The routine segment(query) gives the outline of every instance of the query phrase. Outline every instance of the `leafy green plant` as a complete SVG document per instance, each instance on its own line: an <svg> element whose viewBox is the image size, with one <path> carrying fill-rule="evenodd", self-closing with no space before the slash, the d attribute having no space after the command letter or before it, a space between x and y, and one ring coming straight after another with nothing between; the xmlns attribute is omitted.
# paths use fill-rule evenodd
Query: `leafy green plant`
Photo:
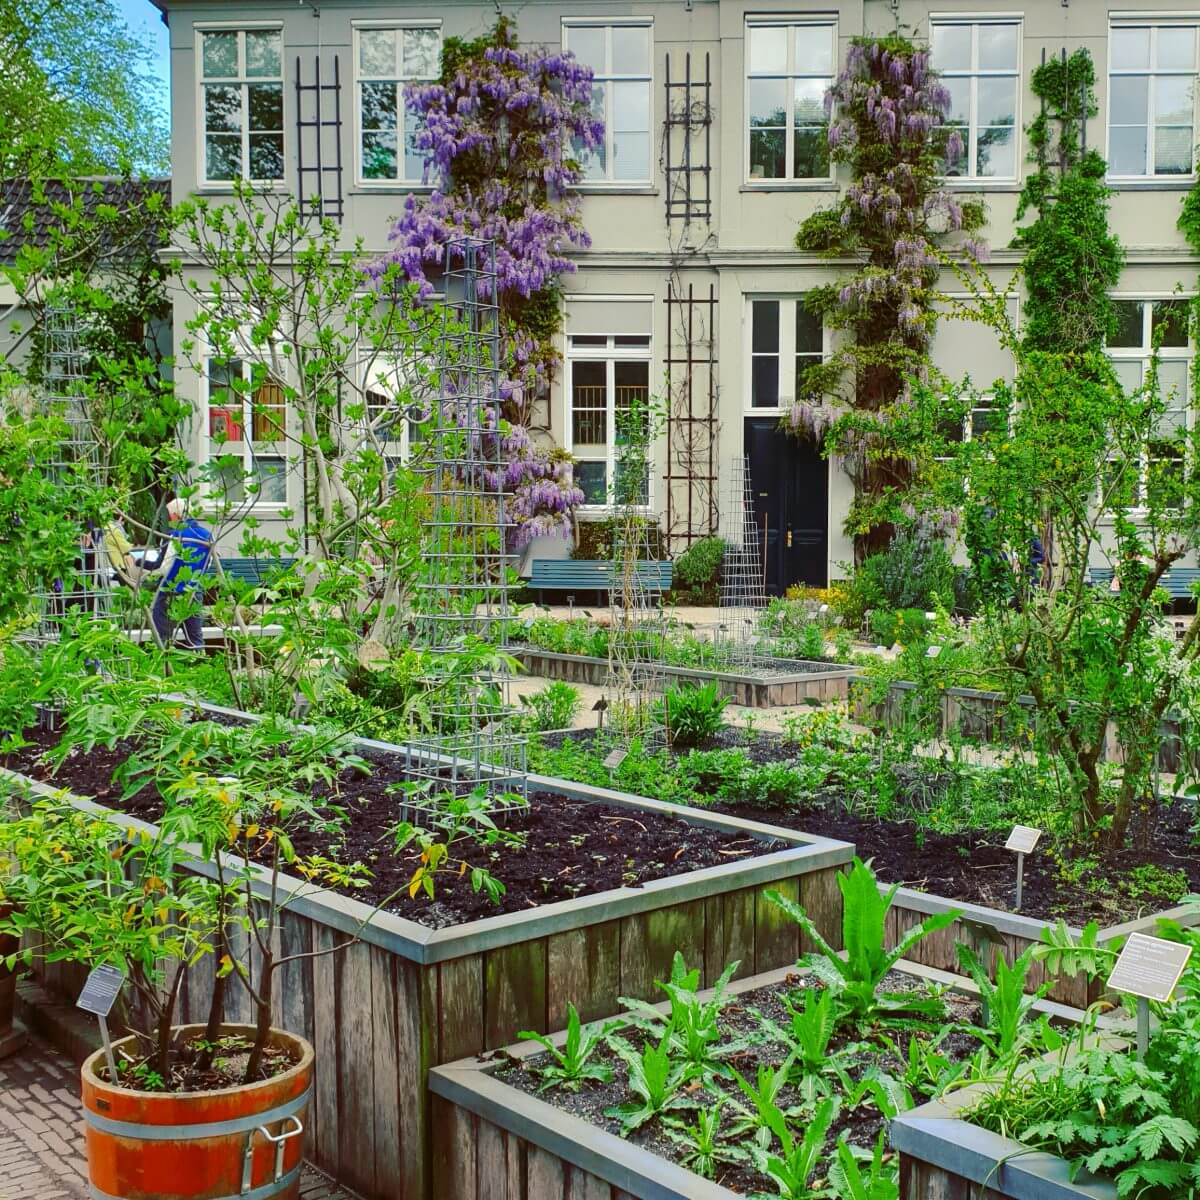
<svg viewBox="0 0 1200 1200"><path fill-rule="evenodd" d="M793 1061L790 1057L777 1067L764 1064L758 1065L755 1084L751 1084L737 1071L733 1071L733 1078L749 1105L733 1100L737 1114L730 1127L730 1136L735 1137L751 1134L756 1147L762 1151L770 1147L772 1135L778 1136L778 1129L792 1113L781 1110L777 1103L791 1079Z"/></svg>
<svg viewBox="0 0 1200 1200"><path fill-rule="evenodd" d="M1033 991L1027 991L1028 976L1035 959L1035 947L1031 946L1009 964L1005 955L999 951L994 957L995 975L993 980L973 949L960 941L955 948L961 969L972 978L979 990L983 1009L986 1016L985 1027L976 1032L981 1041L998 1058L1006 1057L1028 1042L1033 1033L1027 1019L1050 986L1048 982Z"/></svg>
<svg viewBox="0 0 1200 1200"><path fill-rule="evenodd" d="M696 1101L683 1093L684 1085L695 1075L691 1064L674 1061L672 1054L673 1029L668 1025L658 1043L646 1042L640 1054L623 1039L613 1033L608 1039L610 1047L624 1062L628 1070L628 1086L637 1099L604 1110L605 1115L620 1119L622 1136L627 1136L655 1118L676 1110L696 1107Z"/></svg>
<svg viewBox="0 0 1200 1200"><path fill-rule="evenodd" d="M682 1164L703 1178L714 1179L719 1166L739 1164L749 1158L748 1151L730 1143L721 1133L721 1124L726 1101L718 1100L709 1107L698 1109L694 1123L686 1124L676 1118L665 1118L662 1130L669 1139L684 1149Z"/></svg>
<svg viewBox="0 0 1200 1200"><path fill-rule="evenodd" d="M780 1153L772 1154L758 1146L752 1151L758 1168L773 1181L781 1200L816 1200L825 1193L813 1178L825 1161L824 1148L827 1136L837 1111L836 1101L827 1099L819 1105L800 1139L794 1138L783 1114L777 1109L767 1116L770 1130L780 1141Z"/></svg>
<svg viewBox="0 0 1200 1200"><path fill-rule="evenodd" d="M720 573L726 547L724 540L716 536L697 539L675 558L673 566L673 590L684 594L694 602L715 603Z"/></svg>
<svg viewBox="0 0 1200 1200"><path fill-rule="evenodd" d="M563 681L554 681L541 691L520 697L522 704L527 707L526 726L533 731L550 731L570 728L579 712L582 703L578 689Z"/></svg>
<svg viewBox="0 0 1200 1200"><path fill-rule="evenodd" d="M895 1169L885 1161L886 1131L881 1130L864 1169L861 1153L841 1138L837 1142L834 1161L830 1164L829 1181L834 1194L841 1200L899 1200L899 1185Z"/></svg>
<svg viewBox="0 0 1200 1200"><path fill-rule="evenodd" d="M715 679L701 685L684 685L667 689L663 703L669 738L673 746L684 747L699 745L713 737L722 728L724 711L730 700L721 694L719 684Z"/></svg>
<svg viewBox="0 0 1200 1200"><path fill-rule="evenodd" d="M956 911L931 915L905 933L891 950L886 949L886 916L899 885L881 895L876 877L869 866L856 857L849 872L838 874L838 885L843 897L842 935L846 952L844 957L831 947L803 908L774 889L765 895L795 921L818 949L801 960L840 1000L852 1020L861 1025L878 1019L903 1014L937 1018L945 1009L939 998L921 994L880 992L880 985L890 970L923 938L952 924L960 914Z"/></svg>
<svg viewBox="0 0 1200 1200"><path fill-rule="evenodd" d="M600 1025L591 1025L584 1029L575 1006L568 1001L566 1037L561 1049L548 1037L535 1031L519 1031L518 1039L536 1041L551 1055L553 1063L540 1069L542 1081L539 1091L561 1086L569 1091L577 1091L585 1082L608 1083L612 1078L612 1069L608 1065L591 1061L593 1055L620 1022L613 1021Z"/></svg>

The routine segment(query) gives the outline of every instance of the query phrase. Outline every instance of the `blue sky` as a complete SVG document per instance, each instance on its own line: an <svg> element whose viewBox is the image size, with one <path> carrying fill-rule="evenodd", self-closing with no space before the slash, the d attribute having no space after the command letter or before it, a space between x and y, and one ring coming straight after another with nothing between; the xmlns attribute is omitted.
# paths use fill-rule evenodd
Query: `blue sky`
<svg viewBox="0 0 1200 1200"><path fill-rule="evenodd" d="M168 92L166 87L169 77L169 62L167 28L162 22L160 13L149 0L115 0L116 7L123 16L130 29L138 36L149 38L156 52L156 70L164 84L162 95L164 107L167 103Z"/></svg>

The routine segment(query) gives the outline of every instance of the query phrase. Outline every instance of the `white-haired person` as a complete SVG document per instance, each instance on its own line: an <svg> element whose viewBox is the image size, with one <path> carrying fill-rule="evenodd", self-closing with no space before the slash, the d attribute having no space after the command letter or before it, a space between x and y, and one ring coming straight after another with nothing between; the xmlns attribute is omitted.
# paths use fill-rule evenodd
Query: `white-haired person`
<svg viewBox="0 0 1200 1200"><path fill-rule="evenodd" d="M171 531L170 539L159 562L148 574L162 576L151 611L151 620L160 643L169 647L173 636L172 608L187 607L182 622L187 648L198 651L204 650L202 618L204 583L212 555L212 535L210 530L188 515L186 501L172 497L165 508Z"/></svg>

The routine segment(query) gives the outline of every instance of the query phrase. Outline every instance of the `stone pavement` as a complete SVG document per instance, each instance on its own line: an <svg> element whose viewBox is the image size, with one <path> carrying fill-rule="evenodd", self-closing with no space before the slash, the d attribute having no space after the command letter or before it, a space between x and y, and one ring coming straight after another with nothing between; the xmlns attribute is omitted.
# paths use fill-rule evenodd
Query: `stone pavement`
<svg viewBox="0 0 1200 1200"><path fill-rule="evenodd" d="M88 1193L78 1095L78 1071L70 1060L38 1036L32 1034L27 1047L0 1062L0 1200L86 1200ZM314 1170L306 1169L301 1187L301 1200L353 1200L349 1194L339 1189Z"/></svg>

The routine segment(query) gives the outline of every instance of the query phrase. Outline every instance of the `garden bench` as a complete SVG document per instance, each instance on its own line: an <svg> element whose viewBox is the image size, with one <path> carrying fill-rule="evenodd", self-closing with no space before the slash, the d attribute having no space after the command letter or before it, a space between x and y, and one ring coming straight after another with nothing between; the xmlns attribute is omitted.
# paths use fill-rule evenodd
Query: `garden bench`
<svg viewBox="0 0 1200 1200"><path fill-rule="evenodd" d="M230 578L244 583L259 585L269 581L290 569L295 562L295 558L228 558L221 556L220 563L223 573ZM209 574L215 575L216 571L210 571Z"/></svg>
<svg viewBox="0 0 1200 1200"><path fill-rule="evenodd" d="M614 586L614 570L612 562L605 560L572 560L534 559L528 586L543 600L546 591L571 592L608 592ZM643 561L638 563L637 572L640 584L647 592L661 594L669 590L672 584L673 568L670 562Z"/></svg>
<svg viewBox="0 0 1200 1200"><path fill-rule="evenodd" d="M1165 572L1159 584L1174 599L1183 600L1192 599L1194 595L1193 588L1200 579L1200 569L1175 567ZM1110 568L1091 568L1090 573L1091 580L1094 585L1109 586L1115 571Z"/></svg>

